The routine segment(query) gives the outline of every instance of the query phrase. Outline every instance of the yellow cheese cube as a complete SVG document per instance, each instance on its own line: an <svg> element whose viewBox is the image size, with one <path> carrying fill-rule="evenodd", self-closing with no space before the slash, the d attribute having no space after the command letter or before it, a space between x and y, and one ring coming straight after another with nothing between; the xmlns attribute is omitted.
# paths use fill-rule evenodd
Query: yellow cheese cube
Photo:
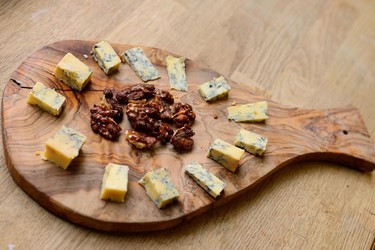
<svg viewBox="0 0 375 250"><path fill-rule="evenodd" d="M165 168L161 168L156 170L146 173L143 177L139 182L146 190L146 192L156 205L159 209L164 207L176 199L179 195L178 191L169 176Z"/></svg>
<svg viewBox="0 0 375 250"><path fill-rule="evenodd" d="M268 140L267 138L257 134L249 131L245 129L241 129L239 133L237 134L235 142L235 145L241 148L243 148L248 152L252 154L258 155L262 155L266 149L266 147Z"/></svg>
<svg viewBox="0 0 375 250"><path fill-rule="evenodd" d="M210 173L205 169L204 169L202 165L195 161L193 161L185 167L185 171L206 191L212 196L215 198L220 195L220 194L223 190L225 187L225 183L218 178L214 175Z"/></svg>
<svg viewBox="0 0 375 250"><path fill-rule="evenodd" d="M241 105L231 106L227 108L228 114L228 118L229 120L233 120L236 122L258 122L263 121L269 118L267 114L268 110L268 103L265 101L261 101L259 102L252 103Z"/></svg>
<svg viewBox="0 0 375 250"><path fill-rule="evenodd" d="M128 173L129 167L125 165L121 165L110 163L106 166L103 178L100 198L104 200L110 200L116 202L124 202L124 199L127 192L128 178Z"/></svg>
<svg viewBox="0 0 375 250"><path fill-rule="evenodd" d="M81 91L88 83L91 79L92 71L91 69L73 55L71 53L67 53L63 58L58 64L55 69L55 76L58 80L62 81L73 89Z"/></svg>
<svg viewBox="0 0 375 250"><path fill-rule="evenodd" d="M102 69L107 75L111 73L116 70L120 66L121 62L120 58L112 47L109 42L105 41L101 41L93 46L92 50L93 56L93 58L97 61L99 65Z"/></svg>
<svg viewBox="0 0 375 250"><path fill-rule="evenodd" d="M86 141L86 137L80 133L71 128L66 128L64 125L57 133L47 140L45 150L42 157L44 160L48 160L65 169L67 168L73 159L79 155L79 151L85 142Z"/></svg>
<svg viewBox="0 0 375 250"><path fill-rule="evenodd" d="M62 95L58 93L53 89L47 87L41 83L37 82L31 91L28 96L27 103L37 106L51 114L56 116L60 114L62 108L66 101L66 98Z"/></svg>
<svg viewBox="0 0 375 250"><path fill-rule="evenodd" d="M214 79L201 85L198 89L199 94L200 93L204 100L208 102L223 98L227 96L231 88L227 83L227 82L223 76Z"/></svg>
<svg viewBox="0 0 375 250"><path fill-rule="evenodd" d="M235 172L244 153L244 150L243 150L232 145L220 139L216 139L210 148L207 156L212 159L216 161L228 169L233 172Z"/></svg>
<svg viewBox="0 0 375 250"><path fill-rule="evenodd" d="M171 88L174 89L181 91L188 91L188 85L186 77L185 68L185 59L184 57L176 58L172 56L167 56L166 59L167 69Z"/></svg>

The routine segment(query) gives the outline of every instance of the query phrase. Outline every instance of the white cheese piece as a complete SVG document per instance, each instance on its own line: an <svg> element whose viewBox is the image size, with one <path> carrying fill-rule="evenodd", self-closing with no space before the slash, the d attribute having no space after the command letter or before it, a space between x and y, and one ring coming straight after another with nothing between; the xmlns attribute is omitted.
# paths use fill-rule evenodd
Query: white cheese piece
<svg viewBox="0 0 375 250"><path fill-rule="evenodd" d="M200 93L204 100L208 102L223 98L227 96L231 88L227 83L223 76L214 79L201 85L198 89L199 94Z"/></svg>
<svg viewBox="0 0 375 250"><path fill-rule="evenodd" d="M228 143L220 139L216 139L210 148L207 156L212 159L216 161L228 169L233 172L235 172L244 153L244 150L243 150Z"/></svg>
<svg viewBox="0 0 375 250"><path fill-rule="evenodd" d="M169 176L165 168L161 168L156 170L148 172L140 179L139 183L145 188L146 192L156 205L159 209L164 207L176 199L179 195L178 191Z"/></svg>
<svg viewBox="0 0 375 250"><path fill-rule="evenodd" d="M185 68L185 59L184 57L176 58L172 56L167 56L166 59L167 69L171 88L174 89L181 91L188 91L188 85L186 77Z"/></svg>
<svg viewBox="0 0 375 250"><path fill-rule="evenodd" d="M142 81L147 82L145 81L155 80L161 77L159 73L155 68L150 61L146 56L141 48L137 47L136 48L132 48L125 51L122 55L122 56L125 60L131 67L137 75L137 76L141 78Z"/></svg>
<svg viewBox="0 0 375 250"><path fill-rule="evenodd" d="M267 138L257 134L249 131L245 129L240 129L240 131L237 135L236 137L235 144L236 146L244 149L248 152L255 155L262 155L266 149L267 144L268 140Z"/></svg>
<svg viewBox="0 0 375 250"><path fill-rule="evenodd" d="M63 106L66 102L66 98L62 95L58 93L53 89L47 87L41 83L37 82L31 91L28 96L27 103L37 106L51 114L56 116L60 114Z"/></svg>
<svg viewBox="0 0 375 250"><path fill-rule="evenodd" d="M93 58L97 61L99 65L102 69L107 75L118 69L121 63L121 61L119 57L108 41L101 41L93 46L92 51Z"/></svg>
<svg viewBox="0 0 375 250"><path fill-rule="evenodd" d="M117 202L124 202L124 199L127 192L128 180L128 173L129 167L125 165L121 165L110 163L106 166L103 178L100 198L104 200L109 200Z"/></svg>
<svg viewBox="0 0 375 250"><path fill-rule="evenodd" d="M229 120L233 120L236 122L258 122L263 121L269 118L267 114L268 110L268 103L265 101L261 101L259 102L252 103L241 105L231 106L227 108L228 114L228 118Z"/></svg>
<svg viewBox="0 0 375 250"><path fill-rule="evenodd" d="M185 170L200 186L212 196L215 198L220 195L220 194L223 190L225 187L225 183L214 175L210 173L205 169L202 166L202 165L195 161L194 161L189 164L185 166Z"/></svg>

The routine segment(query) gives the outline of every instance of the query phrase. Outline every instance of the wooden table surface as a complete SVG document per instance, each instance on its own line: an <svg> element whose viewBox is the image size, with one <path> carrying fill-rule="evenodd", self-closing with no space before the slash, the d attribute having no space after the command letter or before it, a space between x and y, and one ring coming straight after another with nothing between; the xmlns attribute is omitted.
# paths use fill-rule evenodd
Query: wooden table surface
<svg viewBox="0 0 375 250"><path fill-rule="evenodd" d="M31 53L47 44L64 39L97 40L105 39L115 43L138 44L161 48L185 56L209 67L236 81L246 84L253 90L283 104L300 107L324 109L352 105L360 110L371 137L375 142L375 2L371 0L326 0L304 1L297 0L187 1L142 0L138 1L75 1L10 1L0 1L0 82L2 90L14 70ZM115 234L96 232L67 222L51 214L41 207L17 186L10 175L2 155L0 164L0 249L57 249L155 249L281 249L375 249L375 174L359 172L339 165L317 162L291 165L273 175L247 194L230 203L172 229L160 232Z"/></svg>

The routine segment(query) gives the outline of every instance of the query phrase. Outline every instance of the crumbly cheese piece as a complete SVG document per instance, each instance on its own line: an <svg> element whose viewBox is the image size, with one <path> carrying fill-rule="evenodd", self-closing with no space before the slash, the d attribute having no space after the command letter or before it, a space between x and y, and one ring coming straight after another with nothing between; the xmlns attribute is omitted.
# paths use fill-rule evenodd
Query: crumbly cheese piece
<svg viewBox="0 0 375 250"><path fill-rule="evenodd" d="M121 63L121 61L119 57L108 41L101 41L93 46L92 51L93 58L97 61L99 65L102 69L107 75L118 69Z"/></svg>
<svg viewBox="0 0 375 250"><path fill-rule="evenodd" d="M198 89L198 91L201 95L205 101L209 102L212 101L226 97L231 89L231 88L227 83L227 82L223 76L214 79L201 85Z"/></svg>
<svg viewBox="0 0 375 250"><path fill-rule="evenodd" d="M125 165L121 165L110 163L106 167L102 182L101 193L100 198L104 200L110 200L116 202L124 202L124 199L127 192L128 180L128 173L129 167Z"/></svg>
<svg viewBox="0 0 375 250"><path fill-rule="evenodd" d="M155 80L159 78L160 78L159 72L157 71L150 61L146 56L141 48L137 47L136 48L132 48L125 51L122 55L122 56L125 60L131 67L137 75L137 76L141 78L142 81L147 82L145 81Z"/></svg>
<svg viewBox="0 0 375 250"><path fill-rule="evenodd" d="M249 131L245 129L240 129L240 131L237 135L236 137L235 144L236 146L244 149L248 152L255 155L262 155L266 149L267 144L268 140L267 138L257 134Z"/></svg>
<svg viewBox="0 0 375 250"><path fill-rule="evenodd" d="M212 196L215 198L220 195L220 194L223 190L225 187L225 183L214 175L210 173L205 169L202 166L202 165L195 161L193 161L185 167L185 171L206 191Z"/></svg>
<svg viewBox="0 0 375 250"><path fill-rule="evenodd" d="M45 150L42 157L44 160L48 160L65 169L67 168L73 159L79 155L79 151L83 145L86 141L86 136L74 130L74 129L63 126L57 133L47 140Z"/></svg>
<svg viewBox="0 0 375 250"><path fill-rule="evenodd" d="M167 69L171 88L174 89L181 91L188 91L188 86L185 69L185 59L184 57L176 58L172 56L167 56L166 59Z"/></svg>
<svg viewBox="0 0 375 250"><path fill-rule="evenodd" d="M89 82L91 79L92 69L87 66L73 55L71 53L67 53L63 58L58 64L55 69L55 76L58 80L62 81L73 89L81 91Z"/></svg>
<svg viewBox="0 0 375 250"><path fill-rule="evenodd" d="M156 205L158 208L162 208L176 199L179 195L179 193L175 186L171 180L165 168L161 168L147 173L141 178L139 182L146 190L146 192Z"/></svg>
<svg viewBox="0 0 375 250"><path fill-rule="evenodd" d="M229 120L233 120L236 122L258 122L263 121L269 118L267 114L268 110L268 103L265 101L261 101L259 102L252 103L241 105L231 106L227 108L228 114L228 118Z"/></svg>
<svg viewBox="0 0 375 250"><path fill-rule="evenodd" d="M46 87L46 86L39 82L37 82L31 91L28 96L27 103L38 106L39 107L45 111L51 114L56 116L60 114L62 108L66 101L66 98L62 95L56 92L54 89Z"/></svg>
<svg viewBox="0 0 375 250"><path fill-rule="evenodd" d="M210 148L207 156L212 159L216 161L228 169L233 172L235 172L244 153L244 150L243 150L228 143L220 139L216 139Z"/></svg>

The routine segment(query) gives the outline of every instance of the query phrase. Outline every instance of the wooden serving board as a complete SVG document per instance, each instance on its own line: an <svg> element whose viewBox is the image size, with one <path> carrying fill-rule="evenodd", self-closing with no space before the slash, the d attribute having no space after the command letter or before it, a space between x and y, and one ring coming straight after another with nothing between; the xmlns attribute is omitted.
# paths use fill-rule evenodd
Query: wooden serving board
<svg viewBox="0 0 375 250"><path fill-rule="evenodd" d="M320 111L286 107L269 100L269 119L264 123L235 123L227 120L226 108L234 101L240 104L264 100L264 97L255 95L250 88L227 79L232 89L228 98L211 103L206 103L197 92L197 86L221 74L186 59L186 71L189 84L189 92L170 91L179 101L191 104L197 116L193 129L196 133L194 137L195 144L193 150L187 153L176 153L170 144L157 146L154 151L141 151L134 148L126 141L122 134L117 142L108 141L93 133L89 125L90 117L89 109L100 100L103 88L114 88L119 89L141 82L127 64L122 64L115 74L106 76L89 54L94 41L61 41L42 48L31 55L17 68L4 89L2 103L2 120L4 152L9 170L17 184L28 194L47 210L69 221L91 228L106 231L144 231L159 230L175 226L180 223L239 197L275 171L294 162L313 160L324 160L344 165L364 171L372 171L375 167L375 150L361 117L356 108L350 107ZM210 143L218 137L232 143L241 126L269 138L267 150L263 157L255 157L246 152L237 171L232 173L206 156ZM74 128L87 136L87 141L80 153L66 171L47 161L43 161L37 153L43 151L47 139L63 125ZM146 172L161 167L167 168L180 193L177 202L163 209L158 209L137 182ZM68 51L94 69L92 81L83 92L71 91L69 87L56 80L53 74L54 67ZM104 168L108 162L130 165L128 193L123 204L102 201L99 196ZM61 115L56 118L25 102L32 86L38 81L54 88L67 97L67 104ZM194 160L200 162L203 166L223 180L227 185L223 194L217 199L212 198L191 179L183 170L183 166ZM153 82L157 88L170 89L165 64L165 57L173 53L145 46L141 47L160 73L162 78ZM112 44L118 54L133 46L129 45ZM124 131L130 127L126 117L121 125ZM84 59L84 54L89 55L88 59Z"/></svg>

